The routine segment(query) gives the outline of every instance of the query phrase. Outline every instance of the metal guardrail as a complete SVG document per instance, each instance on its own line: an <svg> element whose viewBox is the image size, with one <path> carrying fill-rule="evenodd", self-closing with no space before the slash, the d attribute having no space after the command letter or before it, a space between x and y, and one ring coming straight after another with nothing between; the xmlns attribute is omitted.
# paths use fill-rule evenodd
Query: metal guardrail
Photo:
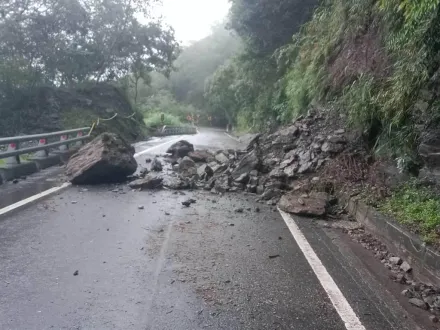
<svg viewBox="0 0 440 330"><path fill-rule="evenodd" d="M0 159L4 159L7 158L7 163L12 164L19 164L20 162L19 155L27 154L42 151L42 153L36 157L44 157L48 155L49 150L59 147L59 151L67 151L69 145L75 143L80 143L90 137L89 132L91 127L84 127L82 128L55 132L42 134L18 136L12 137L0 138L0 146L7 145L7 151L3 152L0 152ZM38 141L38 145L29 147L20 148L20 143L31 141ZM47 143L49 138L56 138L58 137L61 139L57 142ZM69 135L73 135L74 133L76 136L69 139Z"/></svg>
<svg viewBox="0 0 440 330"><path fill-rule="evenodd" d="M167 126L165 125L158 131L158 135L163 136L174 135L193 134L197 134L197 128L192 126Z"/></svg>

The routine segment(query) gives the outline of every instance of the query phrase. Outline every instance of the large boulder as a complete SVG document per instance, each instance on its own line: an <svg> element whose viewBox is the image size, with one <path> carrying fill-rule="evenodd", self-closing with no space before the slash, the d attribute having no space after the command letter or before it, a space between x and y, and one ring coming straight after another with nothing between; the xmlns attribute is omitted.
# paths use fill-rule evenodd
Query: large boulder
<svg viewBox="0 0 440 330"><path fill-rule="evenodd" d="M174 157L178 158L187 156L189 153L194 151L194 147L192 144L185 140L181 140L173 144L166 152L166 153L170 154Z"/></svg>
<svg viewBox="0 0 440 330"><path fill-rule="evenodd" d="M66 170L66 174L70 182L74 184L95 184L120 182L126 180L127 176L131 175L136 172L138 165L134 157L135 152L134 148L117 135L112 133L103 133L92 141L81 148L77 153L72 156L67 165Z"/></svg>
<svg viewBox="0 0 440 330"><path fill-rule="evenodd" d="M325 215L327 211L329 205L330 197L327 193L321 192L313 192L308 195L303 195L297 192L290 192L282 196L279 202L278 207L282 210L286 212L302 216L321 217Z"/></svg>

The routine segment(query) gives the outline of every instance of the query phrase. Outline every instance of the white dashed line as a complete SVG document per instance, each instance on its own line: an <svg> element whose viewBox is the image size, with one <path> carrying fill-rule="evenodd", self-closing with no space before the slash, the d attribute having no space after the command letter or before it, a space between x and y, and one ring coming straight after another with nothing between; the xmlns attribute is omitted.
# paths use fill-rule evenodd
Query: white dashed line
<svg viewBox="0 0 440 330"><path fill-rule="evenodd" d="M337 312L344 323L347 330L367 330L362 324L354 311L333 279L326 269L301 231L290 214L284 212L280 210L279 211L281 215L305 257L330 299Z"/></svg>

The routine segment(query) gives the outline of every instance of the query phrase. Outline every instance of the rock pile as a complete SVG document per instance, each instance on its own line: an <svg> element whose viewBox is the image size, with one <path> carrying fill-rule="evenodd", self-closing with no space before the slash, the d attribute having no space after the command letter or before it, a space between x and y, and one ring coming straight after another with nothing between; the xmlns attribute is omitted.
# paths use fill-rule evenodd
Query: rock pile
<svg viewBox="0 0 440 330"><path fill-rule="evenodd" d="M214 152L207 150L194 150L194 146L186 141L180 141L170 147L167 152L169 156L164 160L171 164L171 170L163 174L163 186L172 189L200 188L216 193L220 193L244 191L258 195L261 201L274 206L281 200L279 206L285 211L302 215L317 216L325 215L332 201L326 193L316 193L310 194L295 183L298 178L316 173L328 160L344 150L348 142L343 129L328 128L319 116L298 119L294 124L267 135L260 134L255 136L244 151L238 150L222 150ZM320 178L314 178L315 183Z"/></svg>

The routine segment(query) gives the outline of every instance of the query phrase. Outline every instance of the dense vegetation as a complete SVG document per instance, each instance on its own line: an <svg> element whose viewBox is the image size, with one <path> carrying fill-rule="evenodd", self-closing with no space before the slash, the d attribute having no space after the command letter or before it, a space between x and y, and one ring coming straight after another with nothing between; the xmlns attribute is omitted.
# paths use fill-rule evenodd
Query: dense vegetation
<svg viewBox="0 0 440 330"><path fill-rule="evenodd" d="M25 127L26 117L20 115L22 99L39 100L33 96L42 95L40 87L60 88L64 90L82 88L104 82L115 83L128 74L138 80L155 70L169 75L178 50L178 45L175 40L173 30L164 26L160 21L151 19L150 10L157 0L4 0L0 4L0 118L14 118L13 122L9 121L1 121L0 128L2 134L8 133L13 128ZM148 23L143 24L137 19L143 15ZM33 107L35 113L39 110L39 103ZM77 111L80 118L83 114L83 108Z"/></svg>
<svg viewBox="0 0 440 330"><path fill-rule="evenodd" d="M371 147L378 151L383 151L405 160L412 157L416 142L421 132L419 125L431 123L438 118L438 103L433 101L432 78L438 69L439 33L439 0L408 1L404 0L324 0L316 9L315 2L300 2L295 0L275 1L257 1L233 0L229 24L242 38L245 44L245 50L236 56L234 60L221 67L207 84L206 95L209 104L217 111L226 111L239 127L260 129L271 123L277 125L285 123L305 112L311 107L321 105L336 113L345 114L352 125L363 132ZM310 20L300 27L296 22L304 22L306 14L314 10Z"/></svg>
<svg viewBox="0 0 440 330"><path fill-rule="evenodd" d="M225 29L224 24L220 24L213 27L209 36L188 46L184 47L180 55L174 63L174 71L170 74L169 79L161 73L153 72L136 83L132 76L125 77L124 84L132 101L147 118L148 124L154 126L160 124L157 120L161 113L165 114L172 123L185 123L188 115L195 116L199 115L201 123L208 124L207 116L216 117L219 124L223 121L224 113L215 114L204 97L205 83L221 65L225 63L242 48L240 40L229 31Z"/></svg>

